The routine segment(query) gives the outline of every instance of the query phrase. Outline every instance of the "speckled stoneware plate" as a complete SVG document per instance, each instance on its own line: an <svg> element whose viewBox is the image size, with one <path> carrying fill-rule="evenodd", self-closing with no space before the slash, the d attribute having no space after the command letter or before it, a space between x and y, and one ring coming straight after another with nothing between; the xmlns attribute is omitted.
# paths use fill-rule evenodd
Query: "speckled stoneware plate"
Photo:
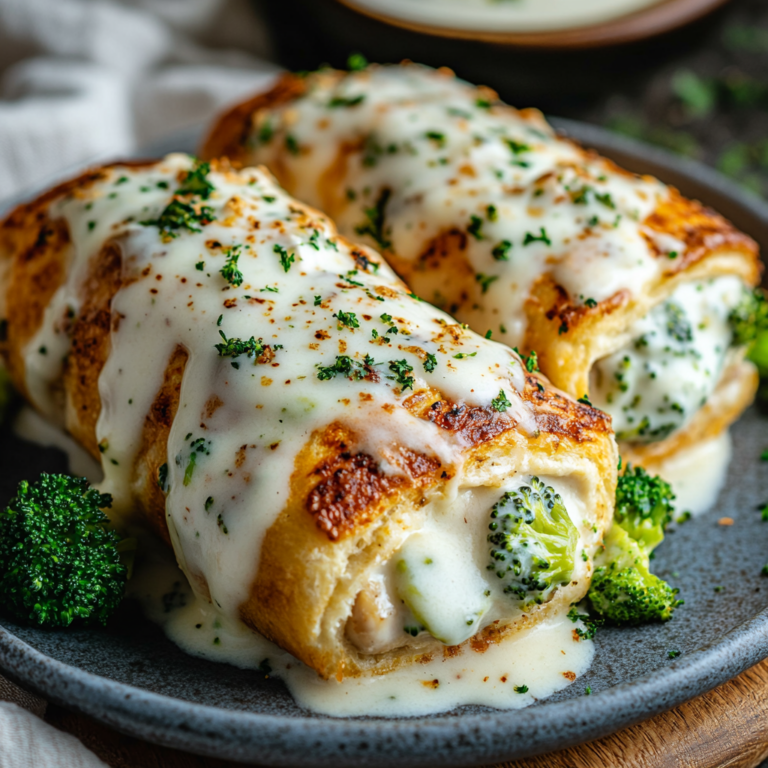
<svg viewBox="0 0 768 768"><path fill-rule="evenodd" d="M282 684L257 673L193 658L180 651L128 602L107 630L44 632L3 620L0 629L0 669L20 684L57 703L82 712L128 734L196 753L263 765L328 766L479 765L538 753L593 739L642 720L715 687L768 656L768 579L759 573L768 559L768 528L757 509L768 501L768 463L760 463L760 453L768 447L768 418L751 409L734 428L735 448L727 484L711 511L672 530L654 560L656 573L680 587L685 603L670 623L629 629L602 628L596 637L597 653L590 671L568 688L525 710L503 711L469 707L436 716L392 720L368 717L337 719L314 715L297 707ZM585 125L556 120L558 127L631 169L655 174L720 210L768 249L768 206L707 169ZM0 503L10 497L18 480L42 470L66 471L65 456L52 449L43 449L15 438L3 431ZM147 149L147 154L194 149L197 135L190 133ZM733 517L733 526L717 525L722 516ZM671 649L682 651L674 661L667 655Z"/></svg>

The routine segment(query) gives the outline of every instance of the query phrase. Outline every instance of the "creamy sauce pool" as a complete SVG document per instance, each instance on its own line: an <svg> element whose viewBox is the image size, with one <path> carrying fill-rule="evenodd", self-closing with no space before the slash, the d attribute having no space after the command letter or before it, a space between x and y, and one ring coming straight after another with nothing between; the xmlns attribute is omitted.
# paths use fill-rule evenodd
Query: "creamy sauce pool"
<svg viewBox="0 0 768 768"><path fill-rule="evenodd" d="M654 468L672 487L676 495L675 507L678 515L686 510L695 516L707 511L714 505L725 482L732 455L732 441L728 430L717 437L681 451Z"/></svg>
<svg viewBox="0 0 768 768"><path fill-rule="evenodd" d="M390 17L422 24L466 30L493 32L539 32L560 30L605 22L658 4L663 0L586 0L576 3L570 0L353 0L347 0L351 5Z"/></svg>
<svg viewBox="0 0 768 768"><path fill-rule="evenodd" d="M254 669L283 680L298 704L312 711L333 716L375 715L396 717L432 714L470 703L509 710L525 707L569 685L590 668L595 652L594 641L579 639L573 630L585 628L581 622L572 622L565 614L568 608L511 640L491 647L484 654L467 650L456 656L408 666L386 675L323 681L314 671L272 643L238 623L228 622L206 601L197 598L169 553L160 545L142 541L142 551L145 556L129 585L128 595L140 601L147 616L162 626L167 636L187 653L214 661L229 663L242 668Z"/></svg>

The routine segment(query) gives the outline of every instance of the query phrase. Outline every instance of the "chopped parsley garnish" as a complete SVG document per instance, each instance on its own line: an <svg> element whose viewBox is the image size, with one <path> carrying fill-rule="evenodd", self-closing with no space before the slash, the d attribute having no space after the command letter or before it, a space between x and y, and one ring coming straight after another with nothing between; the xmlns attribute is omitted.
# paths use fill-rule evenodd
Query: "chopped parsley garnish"
<svg viewBox="0 0 768 768"><path fill-rule="evenodd" d="M514 351L519 355L525 368L529 373L533 373L539 371L538 357L536 351L532 350L528 356L520 352L518 348L514 346Z"/></svg>
<svg viewBox="0 0 768 768"><path fill-rule="evenodd" d="M491 101L483 98L478 98L475 102L475 106L482 109L489 109L492 105Z"/></svg>
<svg viewBox="0 0 768 768"><path fill-rule="evenodd" d="M361 94L351 97L335 96L328 103L328 108L351 107L359 106L365 99L365 94Z"/></svg>
<svg viewBox="0 0 768 768"><path fill-rule="evenodd" d="M277 287L271 286L266 286L263 288L259 289L261 293L262 292L268 292L279 293L279 289Z"/></svg>
<svg viewBox="0 0 768 768"><path fill-rule="evenodd" d="M298 142L294 136L288 133L285 137L285 147L291 154L295 156L300 153L300 148Z"/></svg>
<svg viewBox="0 0 768 768"><path fill-rule="evenodd" d="M184 229L197 234L202 230L197 225L203 226L213 221L213 210L207 206L195 206L174 198L161 213L157 219L146 220L139 222L142 226L157 226L160 230L161 235L165 238L174 238L178 236L178 230Z"/></svg>
<svg viewBox="0 0 768 768"><path fill-rule="evenodd" d="M339 275L340 279L354 286L360 287L364 287L363 283L353 279L353 275L354 276L358 274L358 270L350 270L344 275Z"/></svg>
<svg viewBox="0 0 768 768"><path fill-rule="evenodd" d="M475 276L475 280L480 284L483 294L485 294L492 283L500 278L497 276L488 276L478 272Z"/></svg>
<svg viewBox="0 0 768 768"><path fill-rule="evenodd" d="M574 623L582 621L586 629L577 628L575 631L578 637L583 640L592 640L595 636L598 628L604 624L604 620L600 619L593 619L588 615L579 613L577 607L573 605L566 616Z"/></svg>
<svg viewBox="0 0 768 768"><path fill-rule="evenodd" d="M293 253L289 253L285 248L278 244L274 244L273 248L273 252L279 255L280 263L286 273L288 272L291 266L295 261L295 256Z"/></svg>
<svg viewBox="0 0 768 768"><path fill-rule="evenodd" d="M265 120L258 128L256 136L258 144L266 145L271 141L274 135L274 130L272 124L269 120Z"/></svg>
<svg viewBox="0 0 768 768"><path fill-rule="evenodd" d="M673 649L668 651L668 657L669 659L673 659L677 658L681 655L681 651L676 649Z"/></svg>
<svg viewBox="0 0 768 768"><path fill-rule="evenodd" d="M483 221L478 215L472 215L470 218L470 223L467 227L467 232L478 240L483 240L484 238L482 231Z"/></svg>
<svg viewBox="0 0 768 768"><path fill-rule="evenodd" d="M322 299L320 295L315 295L314 298L314 306L320 306L322 302Z"/></svg>
<svg viewBox="0 0 768 768"><path fill-rule="evenodd" d="M595 308L598 304L598 303L595 299L591 298L587 298L584 302L585 306L589 308Z"/></svg>
<svg viewBox="0 0 768 768"><path fill-rule="evenodd" d="M374 207L365 209L365 214L368 220L364 223L355 227L355 232L359 235L370 235L383 251L391 248L391 243L386 237L384 232L385 224L385 209L391 195L391 190L388 188L383 188L380 193L377 201Z"/></svg>
<svg viewBox="0 0 768 768"><path fill-rule="evenodd" d="M464 359L469 357L473 357L477 355L477 351L470 353L458 353L454 355L454 359Z"/></svg>
<svg viewBox="0 0 768 768"><path fill-rule="evenodd" d="M191 482L194 472L197 460L198 454L206 455L210 455L210 451L211 441L201 437L190 442L191 451L187 463L183 480L183 485L188 486ZM181 461L181 454L176 459L176 464L180 465ZM187 434L187 439L192 436Z"/></svg>
<svg viewBox="0 0 768 768"><path fill-rule="evenodd" d="M427 131L425 134L426 138L431 140L437 143L439 147L443 147L446 140L445 136L442 132L434 131Z"/></svg>
<svg viewBox="0 0 768 768"><path fill-rule="evenodd" d="M205 267L205 265L204 261L200 261L195 264L196 269L199 271L203 271Z"/></svg>
<svg viewBox="0 0 768 768"><path fill-rule="evenodd" d="M615 210L616 207L614 202L610 193L600 193L594 192L595 199L602 204L610 209Z"/></svg>
<svg viewBox="0 0 768 768"><path fill-rule="evenodd" d="M380 316L380 320L385 324L389 326L388 330L385 332L389 335L396 335L399 333L399 329L397 328L391 315L384 313Z"/></svg>
<svg viewBox="0 0 768 768"><path fill-rule="evenodd" d="M347 69L351 71L359 71L365 69L368 65L367 59L360 53L353 53L348 57L347 64Z"/></svg>
<svg viewBox="0 0 768 768"><path fill-rule="evenodd" d="M512 404L508 399L503 389L501 389L498 396L492 400L491 405L494 410L501 413L506 411Z"/></svg>
<svg viewBox="0 0 768 768"><path fill-rule="evenodd" d="M401 386L403 390L410 389L412 390L415 379L410 375L413 371L413 367L407 363L405 359L397 361L391 361L389 364L389 370L395 373L395 381Z"/></svg>
<svg viewBox="0 0 768 768"><path fill-rule="evenodd" d="M542 226L540 229L540 234L537 236L529 232L526 233L523 243L524 246L537 242L542 242L551 247L552 243L545 229Z"/></svg>
<svg viewBox="0 0 768 768"><path fill-rule="evenodd" d="M430 353L426 353L426 358L423 363L424 370L428 373L433 372L437 366L438 362L435 355Z"/></svg>
<svg viewBox="0 0 768 768"><path fill-rule="evenodd" d="M208 496L204 504L204 509L207 513L209 511L214 502L214 498L212 496Z"/></svg>
<svg viewBox="0 0 768 768"><path fill-rule="evenodd" d="M220 330L219 333L224 343L215 344L215 348L221 357L229 357L236 358L242 355L250 357L260 356L263 352L265 348L262 339L255 340L253 336L249 339L245 341L239 338L227 338L224 332Z"/></svg>
<svg viewBox="0 0 768 768"><path fill-rule="evenodd" d="M530 688L526 685L521 685L519 686L514 686L514 691L519 694L523 694L528 692Z"/></svg>
<svg viewBox="0 0 768 768"><path fill-rule="evenodd" d="M359 328L359 322L354 312L345 312L341 310L333 315L338 321L338 328L340 329L344 326L352 329Z"/></svg>
<svg viewBox="0 0 768 768"><path fill-rule="evenodd" d="M336 357L334 364L330 366L325 366L317 365L318 371L318 379L323 380L329 380L339 375L357 380L364 379L371 367L375 364L373 359L370 355L366 355L362 364L345 355L341 355Z"/></svg>
<svg viewBox="0 0 768 768"><path fill-rule="evenodd" d="M514 155L516 156L523 153L531 151L531 147L528 145L508 138L504 140Z"/></svg>
<svg viewBox="0 0 768 768"><path fill-rule="evenodd" d="M207 176L210 171L210 165L205 162L201 162L197 161L192 169L187 174L181 186L177 189L175 194L180 195L195 195L199 196L203 199L207 199L215 188L213 184L208 180Z"/></svg>
<svg viewBox="0 0 768 768"><path fill-rule="evenodd" d="M581 404L586 405L592 407L592 404L587 395L583 395L583 396L577 399L577 401Z"/></svg>
<svg viewBox="0 0 768 768"><path fill-rule="evenodd" d="M498 261L509 261L509 252L512 247L512 243L507 240L503 240L494 247L491 252L494 259Z"/></svg>
<svg viewBox="0 0 768 768"><path fill-rule="evenodd" d="M228 250L225 264L219 272L232 286L238 287L242 284L244 279L242 274L237 267L239 258L241 254L241 245L234 245Z"/></svg>

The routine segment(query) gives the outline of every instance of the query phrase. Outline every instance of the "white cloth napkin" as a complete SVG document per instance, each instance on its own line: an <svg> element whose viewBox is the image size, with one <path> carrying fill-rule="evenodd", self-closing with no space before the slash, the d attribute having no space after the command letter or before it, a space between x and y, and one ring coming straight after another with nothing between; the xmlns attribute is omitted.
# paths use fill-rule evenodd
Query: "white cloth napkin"
<svg viewBox="0 0 768 768"><path fill-rule="evenodd" d="M89 162L124 156L153 139L210 118L224 105L265 86L278 70L270 62L266 33L248 0L0 0L0 199L23 193ZM73 737L43 722L44 703L0 678L0 768L103 768L105 764Z"/></svg>
<svg viewBox="0 0 768 768"><path fill-rule="evenodd" d="M269 50L266 33L248 0L0 0L0 199L28 190L80 164L123 156L157 137L211 118L222 106L265 86L278 69L267 61Z"/></svg>

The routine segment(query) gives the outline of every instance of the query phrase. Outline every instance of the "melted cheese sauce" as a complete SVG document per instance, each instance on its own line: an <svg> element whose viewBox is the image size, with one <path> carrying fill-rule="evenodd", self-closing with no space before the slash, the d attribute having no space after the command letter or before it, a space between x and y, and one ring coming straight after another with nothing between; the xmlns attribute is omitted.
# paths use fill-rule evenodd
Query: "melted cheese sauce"
<svg viewBox="0 0 768 768"><path fill-rule="evenodd" d="M591 25L613 20L657 4L663 0L586 0L576 3L570 0L347 0L350 4L388 17L416 23L457 29L493 32L539 32L560 30Z"/></svg>
<svg viewBox="0 0 768 768"><path fill-rule="evenodd" d="M590 396L594 405L611 414L617 439L636 442L648 442L662 439L686 425L713 393L720 379L731 349L732 331L727 317L742 297L745 286L738 277L727 276L709 280L681 284L671 296L638 321L628 331L630 342L613 354L596 362L591 372Z"/></svg>
<svg viewBox="0 0 768 768"><path fill-rule="evenodd" d="M283 680L298 704L312 711L337 717L368 715L399 717L432 714L470 703L508 710L525 707L567 686L589 669L595 653L593 641L578 638L574 631L583 628L582 622L573 623L565 614L568 608L507 642L489 647L483 654L466 650L461 654L403 668L386 675L323 681L315 672L272 643L238 623L229 622L206 601L198 598L165 548L142 540L141 549L145 559L138 567L129 585L129 596L140 601L148 617L162 626L168 637L188 653L214 661L229 663L242 668L256 669Z"/></svg>
<svg viewBox="0 0 768 768"><path fill-rule="evenodd" d="M393 251L404 262L416 262L439 235L455 230L467 241L460 258L436 271L414 272L409 281L416 292L473 327L511 345L522 345L526 328L524 304L536 279L549 272L577 303L599 302L622 290L638 295L661 268L651 245L660 237L640 225L670 193L659 181L620 172L606 160L588 155L555 133L538 112L513 110L497 104L487 92L446 74L417 65L403 66L374 66L339 79L333 72L310 74L310 87L305 97L259 114L248 143L250 161L268 164L279 161L295 195L315 206L331 208L341 232ZM344 161L330 182L344 187L347 199L327 206L325 174L344 150ZM686 246L667 237L661 247L682 253Z"/></svg>
<svg viewBox="0 0 768 768"><path fill-rule="evenodd" d="M707 511L714 505L725 482L732 455L732 441L729 433L726 431L717 437L681 451L653 469L671 484L676 496L675 506L678 513L687 511L695 516Z"/></svg>

